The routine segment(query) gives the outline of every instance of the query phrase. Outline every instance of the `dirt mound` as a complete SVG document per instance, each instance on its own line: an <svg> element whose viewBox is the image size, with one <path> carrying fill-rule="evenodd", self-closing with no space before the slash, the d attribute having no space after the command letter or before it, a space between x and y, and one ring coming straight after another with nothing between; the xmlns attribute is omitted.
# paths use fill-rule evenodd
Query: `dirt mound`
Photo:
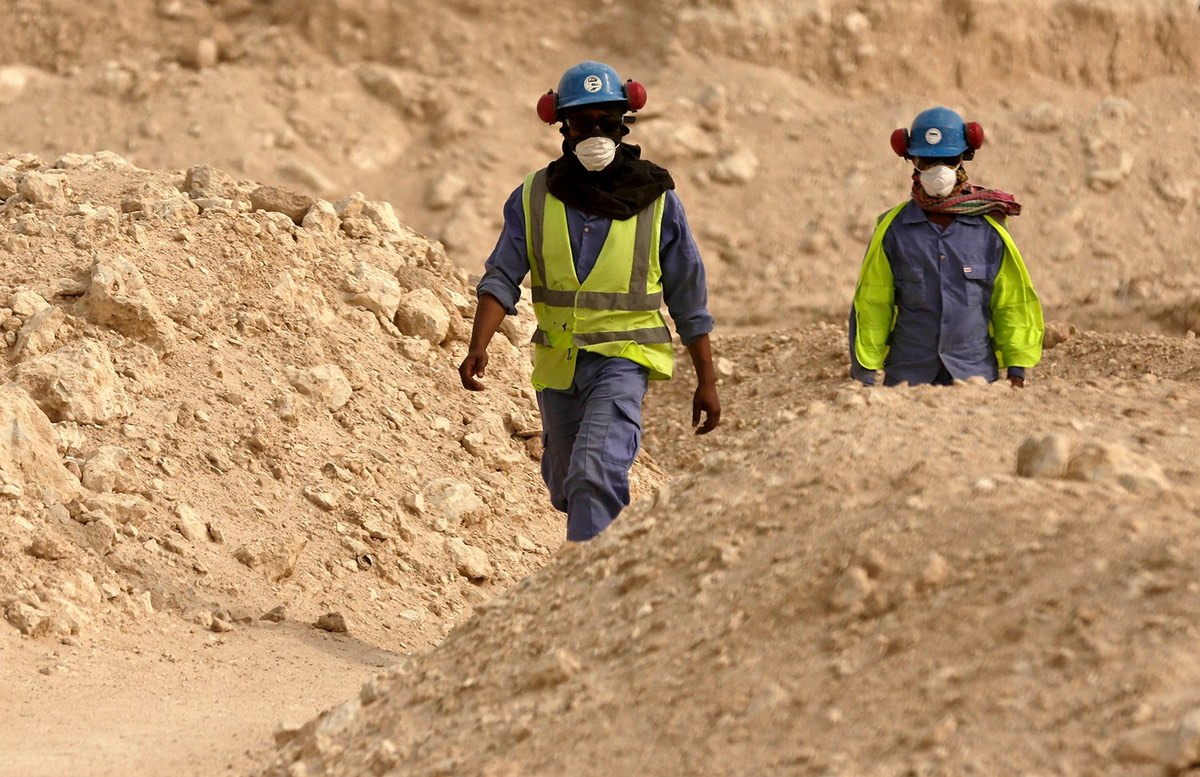
<svg viewBox="0 0 1200 777"><path fill-rule="evenodd" d="M424 660L403 664L295 735L266 774L614 774L795 774L1144 773L1190 763L1199 669L1192 658L1197 542L1189 523L1200 505L1194 414L1200 393L1193 382L1133 371L1080 381L1069 364L1110 353L1117 341L1088 334L1048 353L1047 378L1021 393L1000 384L865 390L840 378L844 330L819 326L794 333L722 339L722 353L739 354L723 379L730 424L719 450L690 449L681 430L659 429L650 449L673 451L677 477L627 514L599 540L557 557L544 569L487 605ZM1125 361L1157 363L1164 348L1182 371L1200 367L1200 344L1147 336L1122 346Z"/></svg>
<svg viewBox="0 0 1200 777"><path fill-rule="evenodd" d="M7 344L0 408L11 434L0 447L2 497L0 611L25 635L91 636L163 609L220 631L282 606L287 617L309 622L330 611L340 612L358 637L417 649L437 643L460 614L528 573L561 541L561 521L544 504L535 466L541 440L526 358L514 344L527 342L532 318L512 319L493 350L493 380L506 385L475 397L459 390L450 352L467 336L473 304L463 271L451 266L441 249L397 223L390 206L352 194L334 204L198 167L182 172L143 172L116 155L66 156L49 165L27 155L0 162L0 185L11 188L0 214L1 327Z"/></svg>

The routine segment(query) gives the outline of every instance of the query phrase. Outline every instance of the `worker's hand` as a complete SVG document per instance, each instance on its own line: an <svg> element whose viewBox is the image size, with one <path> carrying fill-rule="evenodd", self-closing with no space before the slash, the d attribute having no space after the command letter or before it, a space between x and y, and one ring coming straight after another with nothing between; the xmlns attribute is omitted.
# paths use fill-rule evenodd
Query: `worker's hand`
<svg viewBox="0 0 1200 777"><path fill-rule="evenodd" d="M718 426L720 420L721 410L715 383L699 383L693 396L692 426L697 428L695 434L705 434L710 432ZM701 417L703 413L705 419L701 425Z"/></svg>
<svg viewBox="0 0 1200 777"><path fill-rule="evenodd" d="M1009 375L1008 379L1012 387L1020 389L1024 388L1024 377L1010 376Z"/></svg>
<svg viewBox="0 0 1200 777"><path fill-rule="evenodd" d="M488 360L486 350L480 351L470 351L459 367L460 379L463 387L468 390L475 391L482 391L486 386L475 378L484 376Z"/></svg>

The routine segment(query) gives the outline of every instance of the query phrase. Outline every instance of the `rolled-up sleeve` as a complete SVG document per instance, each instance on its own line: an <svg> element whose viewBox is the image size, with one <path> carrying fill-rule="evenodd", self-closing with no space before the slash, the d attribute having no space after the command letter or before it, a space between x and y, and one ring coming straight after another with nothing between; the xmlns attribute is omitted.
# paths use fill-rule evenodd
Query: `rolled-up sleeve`
<svg viewBox="0 0 1200 777"><path fill-rule="evenodd" d="M681 202L674 191L668 190L665 198L660 241L660 259L664 297L669 313L682 342L688 345L714 329L714 320L707 308L707 292L705 268L691 231Z"/></svg>
<svg viewBox="0 0 1200 777"><path fill-rule="evenodd" d="M529 269L522 197L522 187L518 187L509 197L503 208L504 225L495 247L486 262L483 276L476 288L477 297L487 293L500 302L509 315L516 315L516 304L520 299L521 285Z"/></svg>

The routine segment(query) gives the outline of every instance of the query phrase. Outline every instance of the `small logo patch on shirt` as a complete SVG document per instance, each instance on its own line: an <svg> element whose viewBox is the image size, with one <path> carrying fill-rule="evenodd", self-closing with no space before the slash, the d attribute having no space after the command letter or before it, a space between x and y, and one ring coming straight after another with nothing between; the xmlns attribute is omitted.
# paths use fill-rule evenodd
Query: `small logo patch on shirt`
<svg viewBox="0 0 1200 777"><path fill-rule="evenodd" d="M971 267L963 267L964 273L970 274L972 271Z"/></svg>

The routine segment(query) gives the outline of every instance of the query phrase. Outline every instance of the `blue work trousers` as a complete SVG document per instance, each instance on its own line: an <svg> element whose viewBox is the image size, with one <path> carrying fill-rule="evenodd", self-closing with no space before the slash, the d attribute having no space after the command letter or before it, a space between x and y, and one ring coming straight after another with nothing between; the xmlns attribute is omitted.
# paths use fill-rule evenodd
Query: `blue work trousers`
<svg viewBox="0 0 1200 777"><path fill-rule="evenodd" d="M642 432L641 409L648 383L648 370L630 360L579 351L573 385L569 390L545 389L537 394L542 417L544 449L541 468L554 508L567 514L567 540L588 541L604 530L630 502L629 472L640 446Z"/></svg>

